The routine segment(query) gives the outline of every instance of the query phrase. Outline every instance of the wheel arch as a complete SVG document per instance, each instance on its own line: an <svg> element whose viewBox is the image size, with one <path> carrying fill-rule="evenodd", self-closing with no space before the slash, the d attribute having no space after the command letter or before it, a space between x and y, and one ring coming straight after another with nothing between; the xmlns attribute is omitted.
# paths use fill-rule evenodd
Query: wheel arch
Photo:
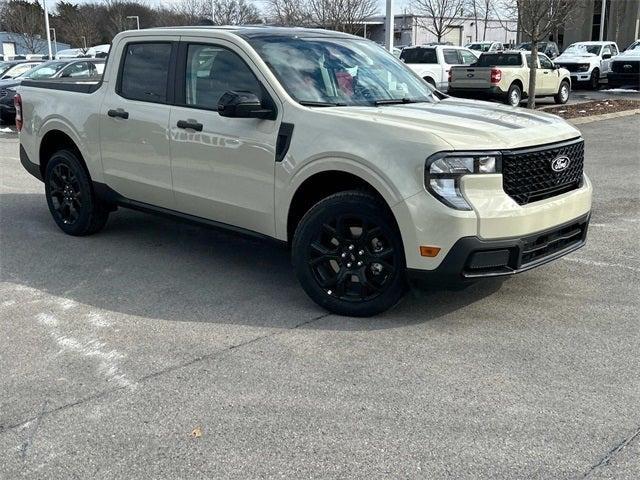
<svg viewBox="0 0 640 480"><path fill-rule="evenodd" d="M355 172L344 169L331 169L313 172L297 183L289 199L284 220L285 226L286 240L290 244L298 224L307 211L321 200L335 193L350 190L358 190L370 193L379 199L393 219L396 227L401 232L391 208L396 202L396 196L376 182L368 181L372 178L367 179Z"/></svg>

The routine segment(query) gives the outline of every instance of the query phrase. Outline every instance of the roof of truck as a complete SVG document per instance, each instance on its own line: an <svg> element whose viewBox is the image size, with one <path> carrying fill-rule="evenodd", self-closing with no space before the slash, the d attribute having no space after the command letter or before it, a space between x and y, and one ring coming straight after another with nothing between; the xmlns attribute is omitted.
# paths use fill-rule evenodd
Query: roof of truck
<svg viewBox="0 0 640 480"><path fill-rule="evenodd" d="M353 35L335 31L311 28L293 27L284 27L265 25L240 25L236 26L187 26L163 27L148 29L154 32L165 31L170 34L178 30L187 30L196 32L225 31L247 38L256 38L266 36L299 37L324 37L361 38Z"/></svg>

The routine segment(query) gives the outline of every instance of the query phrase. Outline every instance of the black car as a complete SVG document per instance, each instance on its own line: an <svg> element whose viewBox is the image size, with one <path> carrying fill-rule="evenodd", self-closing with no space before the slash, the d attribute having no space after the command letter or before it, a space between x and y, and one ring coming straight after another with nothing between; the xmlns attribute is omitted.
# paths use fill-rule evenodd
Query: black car
<svg viewBox="0 0 640 480"><path fill-rule="evenodd" d="M104 70L105 59L81 58L80 59L58 60L54 60L43 63L30 70L18 77L7 80L0 80L0 121L10 123L14 121L15 115L14 98L16 93L16 89L24 79L35 80L57 78L61 79L66 78L80 79L85 78L92 78L101 76Z"/></svg>

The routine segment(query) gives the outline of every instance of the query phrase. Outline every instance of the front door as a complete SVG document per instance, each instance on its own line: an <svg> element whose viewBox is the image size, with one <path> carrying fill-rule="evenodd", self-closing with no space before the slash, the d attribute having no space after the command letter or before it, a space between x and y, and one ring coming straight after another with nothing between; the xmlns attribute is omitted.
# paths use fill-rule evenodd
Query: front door
<svg viewBox="0 0 640 480"><path fill-rule="evenodd" d="M538 94L545 95L556 94L559 88L559 70L554 69L553 63L546 55L540 55L539 57L541 76L537 80L541 77L542 81L538 86Z"/></svg>
<svg viewBox="0 0 640 480"><path fill-rule="evenodd" d="M121 72L115 86L109 85L99 113L101 153L105 180L108 186L124 197L141 202L166 208L174 208L171 175L169 130L170 107L170 68L178 43L163 36L161 41L146 37L144 41L131 41L121 50L123 54L109 60L119 62Z"/></svg>
<svg viewBox="0 0 640 480"><path fill-rule="evenodd" d="M171 112L170 130L173 183L177 209L182 212L269 235L274 235L274 188L275 150L279 121L251 118L231 118L220 116L217 111L218 100L226 91L249 91L265 101L277 99L257 70L251 67L251 61L234 45L222 40L217 41L195 38L191 41L183 36L178 56L176 103Z"/></svg>

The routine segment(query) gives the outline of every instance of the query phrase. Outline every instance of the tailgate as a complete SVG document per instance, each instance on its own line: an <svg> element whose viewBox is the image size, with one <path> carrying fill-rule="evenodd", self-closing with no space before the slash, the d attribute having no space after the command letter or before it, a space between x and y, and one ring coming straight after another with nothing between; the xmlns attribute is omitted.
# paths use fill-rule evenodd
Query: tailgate
<svg viewBox="0 0 640 480"><path fill-rule="evenodd" d="M487 67L452 67L451 72L451 81L450 88L471 89L487 89L491 87L491 68Z"/></svg>

